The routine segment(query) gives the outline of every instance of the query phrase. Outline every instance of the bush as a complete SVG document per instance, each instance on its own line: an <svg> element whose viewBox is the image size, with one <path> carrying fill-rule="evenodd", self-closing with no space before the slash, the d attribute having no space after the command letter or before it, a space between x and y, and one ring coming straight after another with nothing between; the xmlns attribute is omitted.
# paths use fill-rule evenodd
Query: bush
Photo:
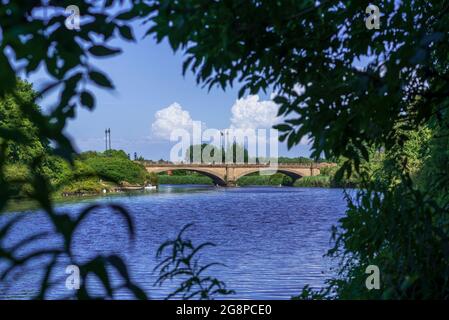
<svg viewBox="0 0 449 320"><path fill-rule="evenodd" d="M92 168L96 174L104 179L117 183L127 182L131 184L142 184L146 183L147 173L143 166L128 159L127 155L123 152L111 152L114 150L111 150L100 155L87 158L84 163Z"/></svg>
<svg viewBox="0 0 449 320"><path fill-rule="evenodd" d="M152 172L147 174L147 179L151 185L156 186L154 185L158 185L159 180L158 175Z"/></svg>
<svg viewBox="0 0 449 320"><path fill-rule="evenodd" d="M109 150L103 153L92 151L85 152L76 156L73 167L65 161L56 157L49 157L46 167L46 176L49 177L55 190L65 193L100 193L103 189L110 190L113 186L124 183L129 184L143 185L149 182L157 186L157 176L149 174L142 165L129 160L127 154L121 150Z"/></svg>
<svg viewBox="0 0 449 320"><path fill-rule="evenodd" d="M106 185L102 183L96 178L89 178L81 180L77 180L67 183L61 190L61 192L66 193L101 193L103 189L110 190L110 188Z"/></svg>
<svg viewBox="0 0 449 320"><path fill-rule="evenodd" d="M28 182L30 178L30 173L29 169L26 165L20 164L11 164L4 167L5 180L9 184L10 192L14 198L21 198L25 197L33 191L32 185Z"/></svg>
<svg viewBox="0 0 449 320"><path fill-rule="evenodd" d="M317 176L303 177L295 181L294 186L297 187L331 187L331 178L328 176L323 175L319 175Z"/></svg>

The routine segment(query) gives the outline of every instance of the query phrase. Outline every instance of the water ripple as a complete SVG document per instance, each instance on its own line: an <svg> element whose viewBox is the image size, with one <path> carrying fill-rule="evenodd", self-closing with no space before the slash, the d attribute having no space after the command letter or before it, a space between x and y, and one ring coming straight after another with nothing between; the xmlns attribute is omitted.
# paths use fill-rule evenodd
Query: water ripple
<svg viewBox="0 0 449 320"><path fill-rule="evenodd" d="M230 188L162 186L159 192L142 194L137 196L106 197L89 201L121 203L130 211L136 225L136 241L133 246L128 242L123 222L119 216L113 215L105 209L99 209L86 221L76 235L73 248L81 261L95 254L117 253L125 257L130 268L132 278L148 291L151 298L164 298L176 284L159 287L153 287L156 276L152 271L155 265L155 253L158 246L166 239L174 236L187 223L195 223L187 234L196 243L210 241L218 245L203 254L204 262L219 261L228 266L212 269L213 275L226 282L228 288L236 290L236 295L229 298L248 299L287 299L299 293L305 284L317 288L323 285L325 279L332 275L330 268L334 264L323 256L330 247L330 229L344 213L346 205L342 190L313 188ZM35 291L42 272L28 272L7 289L0 283L0 298L27 298ZM48 230L49 224L43 214L34 213L28 215L21 226L12 231L11 239L21 238L33 232ZM58 210L76 214L87 202L60 206ZM69 294L62 283L51 292L50 298L57 298ZM102 286L93 278L89 283L90 290L100 291ZM128 292L119 292L115 298L126 299L130 297ZM60 261L59 276L64 276L65 261ZM40 245L45 246L52 242L57 243L59 239L46 239ZM8 218L0 217L0 223Z"/></svg>

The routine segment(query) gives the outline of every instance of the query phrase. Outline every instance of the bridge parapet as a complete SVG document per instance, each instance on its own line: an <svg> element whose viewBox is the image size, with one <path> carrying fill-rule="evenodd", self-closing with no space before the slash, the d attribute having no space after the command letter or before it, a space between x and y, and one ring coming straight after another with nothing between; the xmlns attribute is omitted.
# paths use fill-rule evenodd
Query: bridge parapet
<svg viewBox="0 0 449 320"><path fill-rule="evenodd" d="M232 167L263 168L268 168L272 166L269 164L248 164L242 163L244 164L236 163L158 163L146 161L135 161L140 163L146 167L159 167L163 166L172 167ZM291 164L281 163L273 166L287 168L291 167L300 168L321 168L326 167L335 166L335 164L329 163L323 163L301 164Z"/></svg>

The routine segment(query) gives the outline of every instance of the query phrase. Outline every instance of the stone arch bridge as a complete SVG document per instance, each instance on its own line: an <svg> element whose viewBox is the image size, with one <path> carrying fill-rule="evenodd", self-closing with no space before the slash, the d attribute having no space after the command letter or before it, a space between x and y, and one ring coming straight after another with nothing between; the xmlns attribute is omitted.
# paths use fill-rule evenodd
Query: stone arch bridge
<svg viewBox="0 0 449 320"><path fill-rule="evenodd" d="M279 164L276 166L271 167L265 164L180 164L157 164L144 161L142 163L148 172L153 173L158 173L166 171L179 170L187 170L197 172L209 177L213 180L215 184L222 186L235 186L238 179L246 175L256 172L261 172L272 173L277 172L282 173L292 178L294 183L295 180L305 176L313 176L321 174L319 169L330 164Z"/></svg>

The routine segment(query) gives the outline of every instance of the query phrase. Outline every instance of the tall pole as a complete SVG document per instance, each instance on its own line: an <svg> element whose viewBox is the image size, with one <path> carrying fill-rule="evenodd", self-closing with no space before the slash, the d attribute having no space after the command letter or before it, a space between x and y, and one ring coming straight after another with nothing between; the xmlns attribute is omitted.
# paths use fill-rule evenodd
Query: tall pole
<svg viewBox="0 0 449 320"><path fill-rule="evenodd" d="M223 163L224 163L224 156L225 158L224 151L225 153L224 148L224 135L222 131L220 131L220 146L221 150L220 151L221 157L220 162Z"/></svg>
<svg viewBox="0 0 449 320"><path fill-rule="evenodd" d="M108 129L109 139L109 150L113 150L111 148L111 141L110 128Z"/></svg>
<svg viewBox="0 0 449 320"><path fill-rule="evenodd" d="M230 130L226 129L226 139L225 143L226 147L225 156L225 162L228 158L227 157L227 153L229 152L228 148L229 150L229 131ZM231 154L232 156L232 152L231 150Z"/></svg>
<svg viewBox="0 0 449 320"><path fill-rule="evenodd" d="M105 129L105 151L109 150L108 149L108 142L107 129Z"/></svg>

